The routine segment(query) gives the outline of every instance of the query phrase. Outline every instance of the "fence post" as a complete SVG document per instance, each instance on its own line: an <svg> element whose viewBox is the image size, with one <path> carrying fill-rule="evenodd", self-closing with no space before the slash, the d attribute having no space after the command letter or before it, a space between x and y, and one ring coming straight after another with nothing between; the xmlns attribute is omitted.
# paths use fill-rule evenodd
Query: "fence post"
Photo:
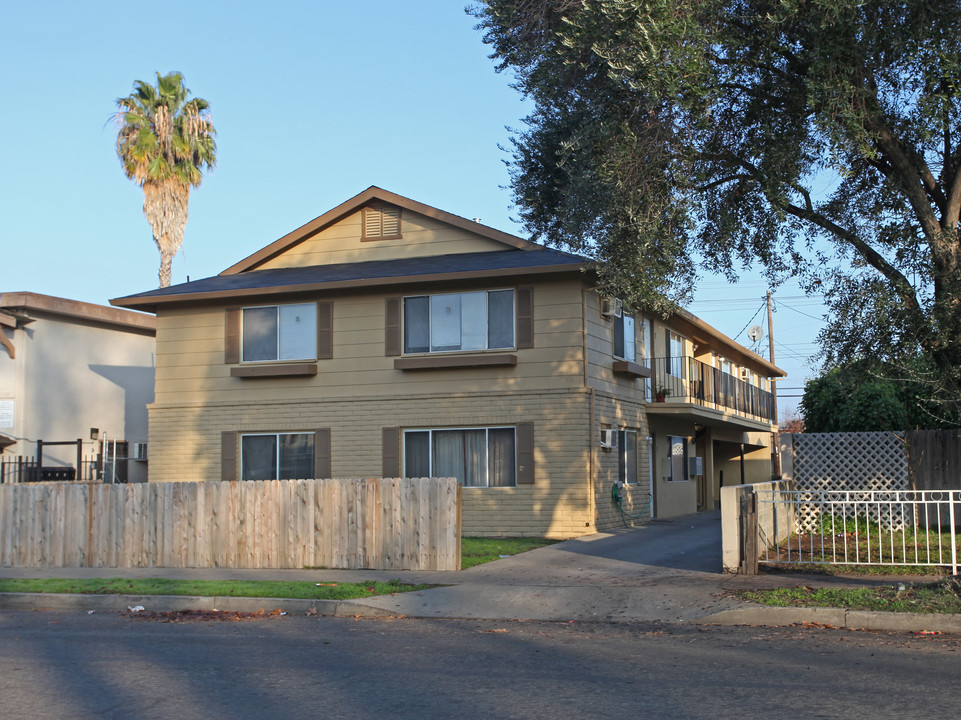
<svg viewBox="0 0 961 720"><path fill-rule="evenodd" d="M954 492L949 492L950 499L949 508L950 530L950 536L952 552L952 575L958 575L957 545L957 529L955 523L955 507L956 501ZM961 493L958 493L958 498L961 499Z"/></svg>
<svg viewBox="0 0 961 720"><path fill-rule="evenodd" d="M747 499L748 508L747 512L743 514L744 522L742 533L742 544L743 552L740 573L748 575L758 575L757 515L757 496L753 490Z"/></svg>

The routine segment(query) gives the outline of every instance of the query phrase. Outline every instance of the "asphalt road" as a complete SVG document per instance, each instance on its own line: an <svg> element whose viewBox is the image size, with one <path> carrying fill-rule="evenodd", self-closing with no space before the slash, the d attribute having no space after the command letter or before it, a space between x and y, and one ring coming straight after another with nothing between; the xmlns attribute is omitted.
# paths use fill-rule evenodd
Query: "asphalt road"
<svg viewBox="0 0 961 720"><path fill-rule="evenodd" d="M166 621L108 613L0 612L0 718L11 720L114 718L204 720L260 718L449 718L825 718L957 718L961 635L919 635L810 628L705 627L680 625L388 619L380 620L292 616L235 621Z"/></svg>

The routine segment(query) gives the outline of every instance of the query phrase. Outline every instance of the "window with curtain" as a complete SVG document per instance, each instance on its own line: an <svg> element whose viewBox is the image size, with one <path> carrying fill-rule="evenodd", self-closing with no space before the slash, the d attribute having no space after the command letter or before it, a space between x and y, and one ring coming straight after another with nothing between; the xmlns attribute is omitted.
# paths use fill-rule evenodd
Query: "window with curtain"
<svg viewBox="0 0 961 720"><path fill-rule="evenodd" d="M317 312L315 303L243 308L242 319L242 362L258 362L280 360L298 360L315 359L317 355Z"/></svg>
<svg viewBox="0 0 961 720"><path fill-rule="evenodd" d="M638 455L637 432L632 430L618 430L618 480L623 483L632 484L638 484Z"/></svg>
<svg viewBox="0 0 961 720"><path fill-rule="evenodd" d="M259 433L241 435L241 480L310 479L314 477L314 451L315 437L314 433Z"/></svg>
<svg viewBox="0 0 961 720"><path fill-rule="evenodd" d="M408 430L404 432L404 476L409 477L456 477L464 487L512 487L516 485L516 466L515 429L511 426L482 428Z"/></svg>
<svg viewBox="0 0 961 720"><path fill-rule="evenodd" d="M415 296L404 298L404 353L427 353L514 348L514 290L497 290L461 293Z"/></svg>
<svg viewBox="0 0 961 720"><path fill-rule="evenodd" d="M667 347L669 359L668 364L668 372L671 376L680 378L684 376L684 360L683 337L670 330L667 330Z"/></svg>

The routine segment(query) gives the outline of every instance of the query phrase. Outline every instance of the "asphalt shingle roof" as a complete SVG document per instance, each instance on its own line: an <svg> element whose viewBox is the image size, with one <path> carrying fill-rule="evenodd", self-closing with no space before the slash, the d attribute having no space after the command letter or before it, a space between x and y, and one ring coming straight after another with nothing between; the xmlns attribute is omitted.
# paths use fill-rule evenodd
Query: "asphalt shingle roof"
<svg viewBox="0 0 961 720"><path fill-rule="evenodd" d="M291 286L314 286L321 290L324 285L371 282L409 277L426 278L433 275L441 275L501 273L508 275L513 271L523 272L536 269L565 271L577 269L591 263L587 258L548 248L536 250L511 249L503 251L481 252L325 265L247 271L235 274L216 276L119 298L112 302L120 306L148 304L150 300L162 300L169 297L190 295L195 299L203 299L202 295Z"/></svg>

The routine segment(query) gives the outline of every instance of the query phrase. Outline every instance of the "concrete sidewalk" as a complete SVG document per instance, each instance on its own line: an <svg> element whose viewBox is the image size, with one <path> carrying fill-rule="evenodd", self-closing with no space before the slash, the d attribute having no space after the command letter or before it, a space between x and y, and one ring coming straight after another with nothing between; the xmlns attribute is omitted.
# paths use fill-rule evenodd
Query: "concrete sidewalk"
<svg viewBox="0 0 961 720"><path fill-rule="evenodd" d="M722 573L719 512L706 512L666 522L653 522L639 527L581 537L459 572L130 568L61 568L44 570L0 568L1 577L153 577L206 579L261 579L318 582L351 582L398 579L404 582L443 585L429 590L348 601L283 600L248 598L193 598L169 596L105 596L0 594L0 608L27 608L124 610L140 604L148 610L212 609L250 611L279 608L289 612L352 616L392 616L518 620L783 625L807 622L840 627L961 633L961 617L852 611L824 608L777 608L754 605L729 596L725 591L761 587L830 586L852 587L879 584L879 579L802 575L733 576Z"/></svg>

